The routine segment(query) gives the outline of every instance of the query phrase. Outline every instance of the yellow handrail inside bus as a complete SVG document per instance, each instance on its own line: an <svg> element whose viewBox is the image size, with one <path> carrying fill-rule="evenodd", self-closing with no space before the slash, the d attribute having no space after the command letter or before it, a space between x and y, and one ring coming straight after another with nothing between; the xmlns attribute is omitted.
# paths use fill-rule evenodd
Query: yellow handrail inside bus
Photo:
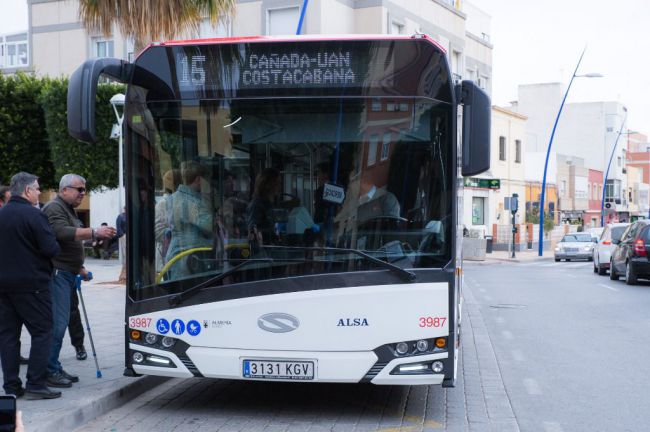
<svg viewBox="0 0 650 432"><path fill-rule="evenodd" d="M172 265L180 259L186 256L196 252L207 251L212 251L212 247L199 247L186 250L181 252L168 261L159 272L156 277L156 284L159 284L162 280L162 278ZM239 243L233 244L226 245L226 250L237 248L248 249L249 245L246 243Z"/></svg>
<svg viewBox="0 0 650 432"><path fill-rule="evenodd" d="M156 278L156 284L159 284L162 280L162 278L172 265L182 258L193 253L203 251L212 251L212 247L197 247L199 248L194 248L183 251L176 255L166 263L158 274Z"/></svg>

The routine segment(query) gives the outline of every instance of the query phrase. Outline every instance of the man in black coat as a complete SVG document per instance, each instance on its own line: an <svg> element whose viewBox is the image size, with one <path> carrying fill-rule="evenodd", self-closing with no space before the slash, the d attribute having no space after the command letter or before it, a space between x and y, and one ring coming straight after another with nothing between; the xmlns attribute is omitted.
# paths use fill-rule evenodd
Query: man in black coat
<svg viewBox="0 0 650 432"><path fill-rule="evenodd" d="M59 253L60 249L47 218L37 207L40 190L37 176L22 171L12 177L10 186L11 196L9 201L0 211L0 231L3 235L0 247L0 359L2 366L5 392L19 397L24 394L28 399L48 399L60 397L60 392L51 390L46 386L47 366L52 340L52 328L53 322L51 292L49 286L53 269L51 259ZM20 346L19 341L20 329L24 322L31 336L31 348L27 373L26 387L23 389L19 376Z"/></svg>

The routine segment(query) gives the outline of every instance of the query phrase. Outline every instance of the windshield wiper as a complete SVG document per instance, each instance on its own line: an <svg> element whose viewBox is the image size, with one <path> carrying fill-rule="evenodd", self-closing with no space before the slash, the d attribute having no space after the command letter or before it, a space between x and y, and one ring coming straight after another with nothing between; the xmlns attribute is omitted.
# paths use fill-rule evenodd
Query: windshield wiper
<svg viewBox="0 0 650 432"><path fill-rule="evenodd" d="M263 246L264 249L277 250L296 250L309 251L332 252L337 252L352 253L395 273L404 280L408 282L414 282L418 279L416 273L412 272L393 264L379 259L359 250L354 249L327 247L311 247L289 246Z"/></svg>
<svg viewBox="0 0 650 432"><path fill-rule="evenodd" d="M197 293L202 289L217 282L238 271L242 268L252 263L267 262L274 262L275 260L271 258L260 258L258 259L254 259L248 260L237 265L224 272L178 294L172 296L169 300L170 306L175 307L179 305Z"/></svg>

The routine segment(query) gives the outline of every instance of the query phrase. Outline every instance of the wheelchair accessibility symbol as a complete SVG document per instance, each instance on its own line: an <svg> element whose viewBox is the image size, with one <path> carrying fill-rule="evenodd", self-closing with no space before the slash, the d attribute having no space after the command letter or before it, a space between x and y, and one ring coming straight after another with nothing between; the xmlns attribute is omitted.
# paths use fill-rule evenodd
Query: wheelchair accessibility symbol
<svg viewBox="0 0 650 432"><path fill-rule="evenodd" d="M169 322L165 319L159 319L157 322L156 327L159 333L163 334L167 334L168 333L170 329Z"/></svg>

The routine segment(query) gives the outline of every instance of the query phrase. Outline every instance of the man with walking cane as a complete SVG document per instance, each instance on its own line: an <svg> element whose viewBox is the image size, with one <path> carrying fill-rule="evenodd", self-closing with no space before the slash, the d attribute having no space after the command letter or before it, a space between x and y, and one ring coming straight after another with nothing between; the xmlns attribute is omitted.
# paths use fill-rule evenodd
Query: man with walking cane
<svg viewBox="0 0 650 432"><path fill-rule="evenodd" d="M61 253L53 260L54 268L54 275L51 282L53 319L53 335L48 367L47 385L54 387L71 387L73 382L78 382L79 378L66 372L59 361L59 356L65 331L70 321L70 315L72 291L76 289L76 276L80 275L83 279L88 279L88 274L83 266L84 258L83 240L108 239L113 237L116 232L115 228L107 226L101 226L96 229L92 228L83 228L77 216L75 209L81 204L86 193L86 182L84 178L75 174L66 174L61 178L57 197L48 203L43 209L48 218L61 249Z"/></svg>

